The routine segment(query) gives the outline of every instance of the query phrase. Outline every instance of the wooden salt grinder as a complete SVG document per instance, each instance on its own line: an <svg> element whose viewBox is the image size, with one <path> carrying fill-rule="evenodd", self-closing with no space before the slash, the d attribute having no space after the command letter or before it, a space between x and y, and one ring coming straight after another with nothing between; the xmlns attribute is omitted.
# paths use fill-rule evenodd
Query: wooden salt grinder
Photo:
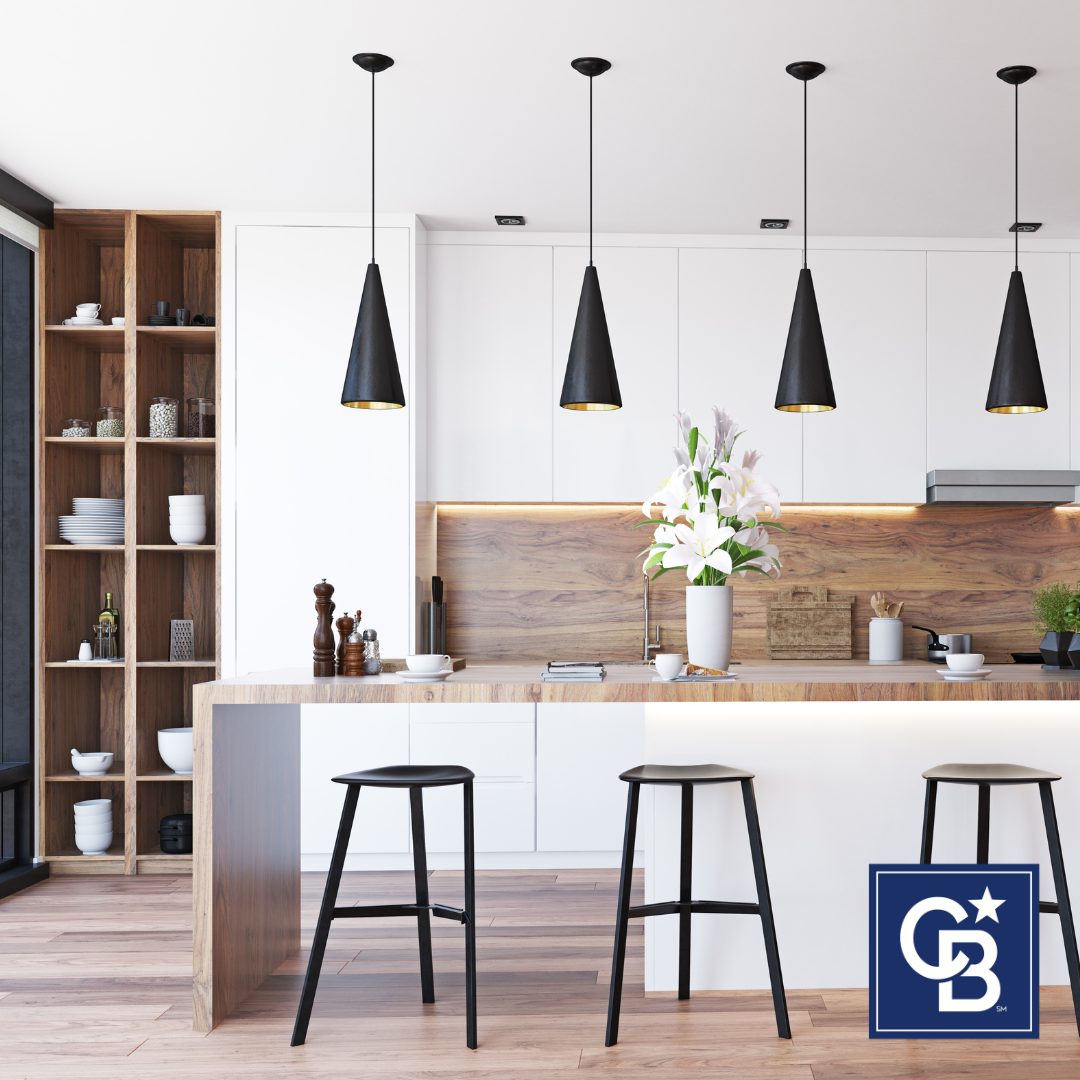
<svg viewBox="0 0 1080 1080"><path fill-rule="evenodd" d="M331 620L333 605L331 598L334 592L334 586L323 579L321 583L315 585L313 590L316 597L315 608L318 619L313 639L313 676L318 677L332 677L335 673L335 647L332 620Z"/></svg>
<svg viewBox="0 0 1080 1080"><path fill-rule="evenodd" d="M345 645L348 637L352 632L355 626L355 620L347 613L341 617L337 619L335 624L339 637L336 655L336 672L339 676L344 673L344 663Z"/></svg>

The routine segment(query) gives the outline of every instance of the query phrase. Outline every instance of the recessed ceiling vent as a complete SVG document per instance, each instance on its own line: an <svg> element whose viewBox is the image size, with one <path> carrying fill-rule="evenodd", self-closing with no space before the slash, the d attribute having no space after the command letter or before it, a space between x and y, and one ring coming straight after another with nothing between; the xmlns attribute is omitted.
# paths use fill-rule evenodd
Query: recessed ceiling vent
<svg viewBox="0 0 1080 1080"><path fill-rule="evenodd" d="M1033 233L1038 231L1042 226L1042 222L1014 222L1009 229L1010 232L1019 233Z"/></svg>
<svg viewBox="0 0 1080 1080"><path fill-rule="evenodd" d="M789 227L790 219L772 218L762 218L760 222L760 229L767 230L785 230Z"/></svg>
<svg viewBox="0 0 1080 1080"><path fill-rule="evenodd" d="M524 215L502 215L498 214L494 216L498 226L523 226L527 223Z"/></svg>

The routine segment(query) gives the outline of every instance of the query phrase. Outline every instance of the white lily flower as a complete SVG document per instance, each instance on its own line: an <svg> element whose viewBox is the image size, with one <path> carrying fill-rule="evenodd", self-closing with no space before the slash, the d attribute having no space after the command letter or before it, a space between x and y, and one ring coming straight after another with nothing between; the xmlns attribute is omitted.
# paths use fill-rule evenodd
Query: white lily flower
<svg viewBox="0 0 1080 1080"><path fill-rule="evenodd" d="M710 484L718 493L718 502L722 516L734 517L749 523L755 523L765 508L769 508L774 519L780 516L780 501L778 492L774 486L755 476L752 470L726 462L716 465L722 471Z"/></svg>
<svg viewBox="0 0 1080 1080"><path fill-rule="evenodd" d="M780 577L780 559L778 546L770 542L768 530L764 526L757 525L739 530L735 535L735 541L748 548L761 551L762 555L748 561L740 566L736 572L744 576L748 572L750 567L757 567L775 577Z"/></svg>
<svg viewBox="0 0 1080 1080"><path fill-rule="evenodd" d="M735 420L729 414L713 405L714 425L714 439L713 446L715 457L718 461L728 459L737 434L739 434Z"/></svg>
<svg viewBox="0 0 1080 1080"><path fill-rule="evenodd" d="M663 486L649 497L642 505L642 513L648 520L655 517L654 508L657 503L663 504L662 516L667 520L672 521L682 513L693 485L689 464L685 466L680 465L669 477Z"/></svg>
<svg viewBox="0 0 1080 1080"><path fill-rule="evenodd" d="M686 566L688 579L692 583L700 577L706 567L711 567L724 574L732 573L732 562L730 554L720 546L734 535L735 529L720 525L713 515L694 515L690 523L680 522L673 527L674 546L664 552L661 564L667 568Z"/></svg>

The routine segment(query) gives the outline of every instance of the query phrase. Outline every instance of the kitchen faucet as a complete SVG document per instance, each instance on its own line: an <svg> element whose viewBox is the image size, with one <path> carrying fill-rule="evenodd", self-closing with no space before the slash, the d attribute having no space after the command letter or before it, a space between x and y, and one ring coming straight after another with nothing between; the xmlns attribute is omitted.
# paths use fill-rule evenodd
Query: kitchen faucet
<svg viewBox="0 0 1080 1080"><path fill-rule="evenodd" d="M662 648L661 639L661 630L658 622L655 627L655 640L650 642L649 635L650 613L650 579L648 573L643 573L643 663L650 664L653 658L652 653L658 651Z"/></svg>

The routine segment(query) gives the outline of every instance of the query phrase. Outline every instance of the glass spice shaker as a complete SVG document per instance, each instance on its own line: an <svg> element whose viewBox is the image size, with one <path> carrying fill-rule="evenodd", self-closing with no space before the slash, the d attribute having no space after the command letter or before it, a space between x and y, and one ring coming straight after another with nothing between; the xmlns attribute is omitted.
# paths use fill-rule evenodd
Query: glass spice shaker
<svg viewBox="0 0 1080 1080"><path fill-rule="evenodd" d="M117 407L104 405L97 410L96 436L100 438L119 438L124 436L124 427L123 410Z"/></svg>
<svg viewBox="0 0 1080 1080"><path fill-rule="evenodd" d="M186 425L186 435L190 438L215 438L215 409L214 402L210 399L198 397L187 398Z"/></svg>
<svg viewBox="0 0 1080 1080"><path fill-rule="evenodd" d="M364 651L364 659L363 666L365 675L378 675L381 671L380 644L377 638L377 632L373 629L367 629L363 631Z"/></svg>

